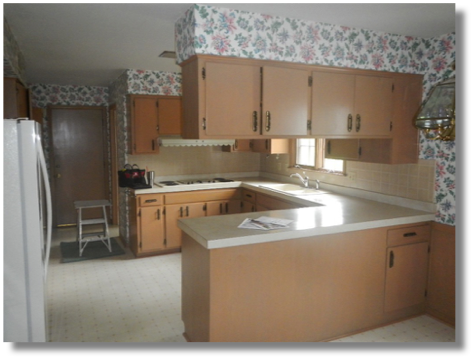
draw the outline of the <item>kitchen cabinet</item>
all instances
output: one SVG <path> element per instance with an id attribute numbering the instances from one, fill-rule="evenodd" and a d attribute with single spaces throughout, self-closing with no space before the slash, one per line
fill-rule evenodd
<path id="1" fill-rule="evenodd" d="M 255 139 L 251 140 L 243 139 L 236 139 L 234 145 L 230 146 L 222 146 L 222 152 L 255 152 L 267 154 L 285 154 L 289 153 L 289 139 Z"/>
<path id="2" fill-rule="evenodd" d="M 414 115 L 417 111 L 421 100 L 422 88 L 422 76 L 410 74 L 399 74 L 394 77 L 394 108 L 392 116 L 390 138 L 326 138 L 326 158 L 349 160 L 373 163 L 395 164 L 418 163 L 418 133 L 415 128 L 411 126 L 411 122 Z M 364 136 L 361 133 L 359 137 Z"/>
<path id="3" fill-rule="evenodd" d="M 165 228 L 163 210 L 163 194 L 147 194 L 130 198 L 129 208 L 130 212 L 130 237 L 131 249 L 136 256 L 146 255 L 163 251 L 168 248 L 165 242 Z"/>
<path id="4" fill-rule="evenodd" d="M 310 71 L 279 65 L 274 62 L 256 61 L 248 59 L 233 59 L 208 56 L 198 56 L 182 64 L 184 115 L 184 126 L 182 134 L 183 138 L 227 138 L 250 139 L 278 136 L 284 137 L 303 136 L 307 135 L 307 122 L 309 118 L 309 100 L 310 94 L 309 79 Z"/>
<path id="5" fill-rule="evenodd" d="M 177 223 L 178 220 L 184 218 L 202 217 L 206 216 L 206 205 L 203 201 L 199 203 L 186 203 L 182 204 L 166 205 L 166 237 L 165 235 L 166 244 L 171 247 L 180 248 L 182 243 L 182 232 L 180 228 L 178 228 Z"/>
<path id="6" fill-rule="evenodd" d="M 429 253 L 430 227 L 429 223 L 402 228 L 390 229 L 387 233 L 387 253 L 386 266 L 385 289 L 385 298 L 384 311 L 387 313 L 425 303 L 427 283 Z"/>
<path id="7" fill-rule="evenodd" d="M 181 132 L 181 101 L 180 97 L 168 96 L 129 95 L 129 106 L 131 134 L 131 139 L 130 148 L 131 154 L 155 154 L 159 152 L 159 146 L 157 143 L 157 137 L 164 135 L 179 135 Z"/>
<path id="8" fill-rule="evenodd" d="M 364 75 L 356 75 L 349 73 L 314 71 L 312 75 L 312 101 L 311 134 L 324 138 L 335 137 L 364 137 L 387 136 L 391 134 L 394 97 L 394 81 L 392 76 Z"/>
<path id="9" fill-rule="evenodd" d="M 30 106 L 29 93 L 28 89 L 16 78 L 4 77 L 4 119 L 29 118 L 31 114 Z"/>
<path id="10" fill-rule="evenodd" d="M 165 194 L 165 214 L 166 232 L 165 239 L 168 246 L 181 247 L 182 237 L 182 232 L 177 225 L 177 221 L 182 218 L 202 217 L 215 215 L 236 213 L 240 212 L 240 202 L 241 194 L 238 189 L 213 189 L 215 190 L 193 191 L 170 193 Z"/>
<path id="11" fill-rule="evenodd" d="M 456 228 L 454 226 L 433 222 L 431 234 L 431 246 L 428 285 L 427 308 L 427 313 L 449 324 L 455 326 L 455 318 L 456 266 Z"/>
<path id="12" fill-rule="evenodd" d="M 206 216 L 222 215 L 240 213 L 241 211 L 241 200 L 221 200 L 219 201 L 212 201 L 206 203 Z"/>
<path id="13" fill-rule="evenodd" d="M 347 232 L 219 248 L 206 248 L 186 233 L 182 250 L 182 316 L 187 340 L 197 342 L 311 342 L 325 341 L 366 330 L 424 313 L 424 305 L 419 304 L 387 313 L 383 310 L 386 296 L 385 271 L 387 227 Z M 419 275 L 414 275 L 405 282 L 411 285 Z M 404 225 L 412 230 L 414 225 Z"/>
<path id="14" fill-rule="evenodd" d="M 256 206 L 256 193 L 252 191 L 246 189 L 242 189 L 241 194 L 241 201 L 242 199 L 241 206 L 241 211 L 244 213 L 249 212 L 253 212 L 257 211 Z"/>

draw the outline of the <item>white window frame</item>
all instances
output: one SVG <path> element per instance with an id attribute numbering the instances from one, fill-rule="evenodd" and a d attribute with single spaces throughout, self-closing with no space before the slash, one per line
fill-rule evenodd
<path id="1" fill-rule="evenodd" d="M 302 165 L 297 162 L 297 149 L 298 139 L 293 139 L 291 143 L 292 145 L 291 149 L 292 153 L 290 159 L 290 167 L 297 165 L 304 169 L 328 173 L 345 176 L 346 174 L 346 161 L 342 159 L 343 163 L 342 171 L 331 170 L 324 168 L 325 148 L 325 139 L 321 138 L 316 138 L 315 157 L 315 166 Z"/>

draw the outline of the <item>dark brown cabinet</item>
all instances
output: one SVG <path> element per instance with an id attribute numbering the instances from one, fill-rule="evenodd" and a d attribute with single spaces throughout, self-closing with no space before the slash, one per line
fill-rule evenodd
<path id="1" fill-rule="evenodd" d="M 27 118 L 31 117 L 29 97 L 29 93 L 27 88 L 16 78 L 7 78 L 7 76 L 4 80 L 4 119 Z"/>

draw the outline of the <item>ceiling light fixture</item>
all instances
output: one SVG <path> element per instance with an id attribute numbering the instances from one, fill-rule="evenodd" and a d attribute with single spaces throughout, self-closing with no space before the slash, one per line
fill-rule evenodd
<path id="1" fill-rule="evenodd" d="M 176 52 L 174 51 L 163 51 L 159 56 L 159 57 L 166 58 L 176 59 Z"/>
<path id="2" fill-rule="evenodd" d="M 455 139 L 455 78 L 450 78 L 434 86 L 430 92 L 428 98 L 421 106 L 414 121 L 415 126 L 419 129 L 424 130 L 426 139 L 435 140 L 451 141 Z"/>

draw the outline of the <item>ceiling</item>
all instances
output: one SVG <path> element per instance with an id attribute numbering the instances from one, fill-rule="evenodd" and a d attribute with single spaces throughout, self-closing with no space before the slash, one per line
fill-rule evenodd
<path id="1" fill-rule="evenodd" d="M 30 4 L 4 4 L 4 14 L 24 56 L 26 64 L 25 78 L 28 83 L 38 83 L 68 85 L 107 86 L 126 69 L 138 69 L 179 72 L 180 68 L 173 59 L 159 58 L 161 51 L 174 50 L 174 24 L 193 3 L 97 4 Z M 292 4 L 276 4 L 214 3 L 209 5 L 266 14 L 367 29 L 395 34 L 427 38 L 439 36 L 455 31 L 455 4 L 413 4 L 409 3 L 393 4 L 324 4 L 314 3 Z"/>

